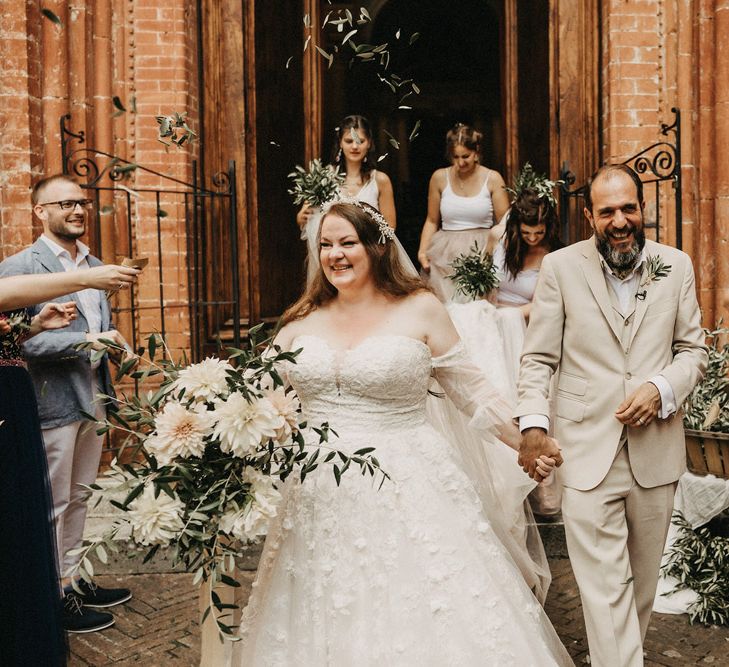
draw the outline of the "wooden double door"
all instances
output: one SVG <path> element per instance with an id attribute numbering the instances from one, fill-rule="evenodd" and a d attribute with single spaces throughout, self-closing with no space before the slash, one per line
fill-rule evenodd
<path id="1" fill-rule="evenodd" d="M 315 157 L 329 158 L 339 120 L 350 113 L 365 114 L 373 124 L 380 168 L 393 180 L 398 212 L 398 233 L 409 252 L 415 251 L 426 208 L 429 174 L 445 163 L 445 133 L 456 121 L 474 125 L 484 133 L 484 163 L 502 172 L 508 183 L 524 161 L 556 178 L 565 162 L 581 183 L 599 163 L 600 0 L 358 0 L 352 3 L 321 0 L 251 0 L 247 2 L 200 0 L 203 35 L 203 119 L 210 128 L 207 146 L 238 160 L 238 172 L 245 175 L 239 187 L 240 243 L 247 261 L 241 275 L 250 318 L 275 317 L 300 294 L 303 282 L 303 245 L 298 242 L 287 176 L 294 166 Z M 349 64 L 348 59 L 337 54 L 330 65 L 312 45 L 316 43 L 328 52 L 337 44 L 343 55 L 342 34 L 330 23 L 321 28 L 328 11 L 349 10 L 356 19 L 363 6 L 372 20 L 359 28 L 358 40 L 377 45 L 387 42 L 391 57 L 388 70 L 416 82 L 419 92 L 398 105 L 398 96 L 378 78 L 379 69 L 368 62 Z M 417 122 L 417 136 L 410 140 Z M 412 33 L 420 35 L 410 44 Z"/>

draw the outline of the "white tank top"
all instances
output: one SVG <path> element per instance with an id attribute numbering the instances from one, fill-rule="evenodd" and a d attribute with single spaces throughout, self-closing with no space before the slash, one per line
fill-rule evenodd
<path id="1" fill-rule="evenodd" d="M 440 208 L 442 229 L 446 231 L 455 231 L 479 228 L 489 229 L 494 225 L 493 212 L 493 206 L 490 193 L 488 189 L 488 183 L 491 171 L 489 171 L 481 191 L 476 196 L 462 196 L 455 193 L 450 185 L 449 169 L 446 169 L 447 184 L 441 195 Z"/>
<path id="2" fill-rule="evenodd" d="M 539 269 L 529 269 L 518 272 L 515 279 L 507 269 L 505 263 L 505 249 L 502 238 L 494 250 L 493 259 L 499 280 L 498 299 L 500 303 L 518 306 L 524 305 L 531 302 L 534 294 L 539 273 Z"/>
<path id="3" fill-rule="evenodd" d="M 360 189 L 358 193 L 354 196 L 358 201 L 366 203 L 379 210 L 379 190 L 376 179 L 376 171 L 374 168 L 370 173 L 368 179 Z"/>

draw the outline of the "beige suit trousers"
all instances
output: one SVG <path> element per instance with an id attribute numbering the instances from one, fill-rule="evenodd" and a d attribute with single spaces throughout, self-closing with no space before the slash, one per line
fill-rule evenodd
<path id="1" fill-rule="evenodd" d="M 49 475 L 53 497 L 53 510 L 55 522 L 59 565 L 62 578 L 67 569 L 76 564 L 80 556 L 69 556 L 68 551 L 81 546 L 86 515 L 89 491 L 81 486 L 93 484 L 97 479 L 104 436 L 96 435 L 96 424 L 85 420 L 58 427 L 42 430 L 48 465 Z M 103 419 L 105 415 L 103 408 L 97 408 L 97 418 Z"/>
<path id="2" fill-rule="evenodd" d="M 586 491 L 565 487 L 563 491 L 562 510 L 570 559 L 580 592 L 585 620 L 592 667 L 639 667 L 643 665 L 643 643 L 647 630 L 656 589 L 662 552 L 671 518 L 676 482 L 646 489 L 637 484 L 631 470 L 627 443 L 620 448 L 606 477 L 596 488 Z"/>

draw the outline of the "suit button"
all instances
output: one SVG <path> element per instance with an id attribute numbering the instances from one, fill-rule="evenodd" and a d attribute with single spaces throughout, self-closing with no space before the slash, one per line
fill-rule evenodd
<path id="1" fill-rule="evenodd" d="M 632 378 L 632 374 L 629 372 L 628 371 L 625 375 L 625 379 L 628 380 L 630 380 Z"/>
<path id="2" fill-rule="evenodd" d="M 629 325 L 630 321 L 630 319 L 625 319 L 624 321 L 624 325 L 627 326 Z"/>

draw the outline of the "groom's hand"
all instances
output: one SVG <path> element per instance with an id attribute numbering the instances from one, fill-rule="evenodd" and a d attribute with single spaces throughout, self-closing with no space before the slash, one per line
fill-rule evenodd
<path id="1" fill-rule="evenodd" d="M 555 440 L 549 437 L 544 429 L 534 427 L 526 429 L 522 432 L 521 443 L 519 449 L 518 463 L 531 478 L 539 481 L 542 479 L 537 470 L 537 460 L 542 454 L 554 460 L 557 466 L 561 465 L 563 461 L 560 449 Z"/>
<path id="2" fill-rule="evenodd" d="M 637 428 L 648 425 L 658 414 L 661 407 L 661 399 L 660 394 L 656 386 L 651 382 L 646 382 L 642 384 L 621 403 L 616 410 L 615 417 L 622 423 L 629 426 Z"/>

